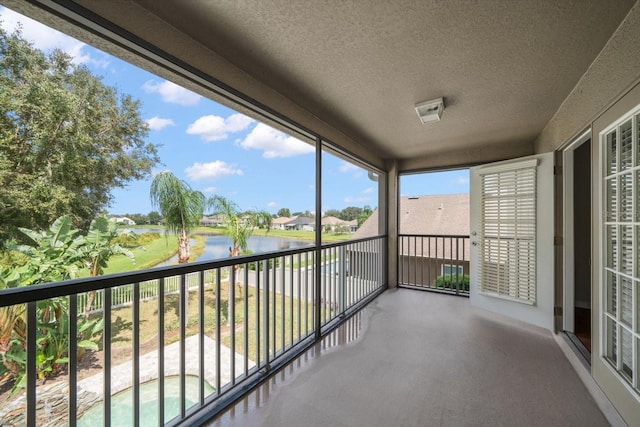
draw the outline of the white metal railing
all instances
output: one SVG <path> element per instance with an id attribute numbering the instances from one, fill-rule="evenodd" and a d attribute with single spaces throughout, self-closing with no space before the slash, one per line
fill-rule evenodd
<path id="1" fill-rule="evenodd" d="M 23 391 L 0 409 L 0 425 L 111 425 L 120 422 L 120 410 L 126 405 L 132 408 L 124 423 L 140 426 L 142 407 L 153 403 L 154 425 L 196 423 L 210 418 L 262 380 L 273 370 L 286 363 L 386 288 L 386 236 L 312 247 L 160 268 L 150 270 L 17 288 L 0 291 L 0 310 L 20 312 L 25 324 L 25 337 L 14 336 L 14 345 L 24 347 L 26 372 Z M 64 324 L 68 339 L 64 343 L 56 380 L 40 385 L 39 377 L 50 374 L 41 371 L 42 349 L 52 342 L 43 342 L 48 327 L 45 320 Z M 88 291 L 96 291 L 95 311 L 89 320 L 101 319 L 105 325 L 99 333 L 98 349 L 83 352 L 100 370 L 99 374 L 85 378 L 79 365 L 83 344 L 89 340 L 81 302 Z M 116 393 L 129 389 L 125 405 L 120 404 Z M 43 311 L 46 302 L 52 302 L 63 311 Z M 170 398 L 178 399 L 174 413 L 164 401 Z M 150 324 L 153 338 L 147 339 Z"/>
<path id="2" fill-rule="evenodd" d="M 111 307 L 116 308 L 131 305 L 133 301 L 133 289 L 131 285 L 126 285 L 111 289 Z M 158 294 L 161 290 L 158 284 L 158 279 L 141 282 L 139 286 L 140 301 L 145 301 L 158 298 Z M 180 286 L 180 276 L 164 277 L 164 295 L 179 294 Z M 90 312 L 92 314 L 103 310 L 104 294 L 105 290 L 101 290 L 96 293 L 91 305 Z M 198 273 L 190 273 L 186 275 L 187 286 L 189 290 L 195 290 L 198 286 Z M 87 294 L 78 294 L 78 309 L 82 311 L 85 307 L 87 300 Z M 205 285 L 214 283 L 215 278 L 215 271 L 208 271 L 205 275 Z"/>

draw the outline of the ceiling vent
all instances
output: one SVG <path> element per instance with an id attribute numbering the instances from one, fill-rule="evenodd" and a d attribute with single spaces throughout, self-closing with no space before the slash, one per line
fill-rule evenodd
<path id="1" fill-rule="evenodd" d="M 415 109 L 420 119 L 423 124 L 440 121 L 442 115 L 444 110 L 443 98 L 439 98 L 434 100 L 422 102 L 415 105 Z"/>

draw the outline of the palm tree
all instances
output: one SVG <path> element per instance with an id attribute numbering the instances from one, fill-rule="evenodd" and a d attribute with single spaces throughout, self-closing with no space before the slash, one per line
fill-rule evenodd
<path id="1" fill-rule="evenodd" d="M 272 215 L 265 211 L 251 211 L 241 212 L 236 204 L 232 201 L 221 196 L 214 196 L 209 199 L 209 204 L 213 209 L 215 214 L 222 216 L 225 227 L 225 234 L 233 241 L 233 246 L 229 248 L 229 257 L 237 256 L 247 249 L 247 240 L 253 233 L 256 228 L 267 228 L 268 231 L 271 227 Z"/>
<path id="2" fill-rule="evenodd" d="M 241 212 L 237 204 L 230 200 L 221 196 L 213 196 L 208 200 L 208 204 L 213 208 L 214 214 L 222 216 L 222 220 L 225 227 L 224 233 L 233 241 L 232 245 L 229 249 L 229 257 L 239 256 L 242 251 L 246 251 L 248 238 L 252 235 L 256 227 L 262 227 L 270 229 L 272 218 L 271 214 L 265 211 L 253 211 Z M 239 269 L 239 265 L 235 265 L 235 270 Z M 228 299 L 224 304 L 228 307 Z M 230 324 L 230 318 L 227 323 Z M 230 286 L 234 286 L 230 282 Z"/>
<path id="3" fill-rule="evenodd" d="M 151 183 L 150 196 L 152 205 L 159 208 L 161 214 L 164 218 L 167 231 L 178 233 L 178 263 L 187 263 L 190 256 L 190 243 L 188 235 L 189 231 L 198 224 L 203 214 L 206 203 L 206 197 L 199 191 L 193 190 L 187 183 L 179 179 L 167 170 L 156 175 Z"/>

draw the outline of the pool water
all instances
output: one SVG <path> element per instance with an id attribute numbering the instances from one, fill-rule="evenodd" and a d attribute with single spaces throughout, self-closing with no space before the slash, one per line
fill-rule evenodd
<path id="1" fill-rule="evenodd" d="M 140 384 L 140 426 L 158 426 L 158 379 Z M 125 426 L 132 425 L 133 401 L 133 388 L 129 388 L 111 396 L 111 426 Z M 164 386 L 165 391 L 164 402 L 164 415 L 165 423 L 180 414 L 180 383 L 179 376 L 165 377 Z M 101 402 L 88 409 L 77 422 L 77 426 L 91 426 L 103 425 L 103 403 Z M 185 405 L 187 409 L 199 402 L 199 378 L 195 376 L 185 376 Z M 216 390 L 205 381 L 205 397 Z"/>

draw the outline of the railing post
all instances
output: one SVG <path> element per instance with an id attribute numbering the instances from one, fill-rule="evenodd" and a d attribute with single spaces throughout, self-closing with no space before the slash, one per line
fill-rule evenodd
<path id="1" fill-rule="evenodd" d="M 36 365 L 37 349 L 36 351 L 37 333 L 37 301 L 27 303 L 27 344 L 26 367 L 26 372 L 27 382 L 26 386 L 27 412 L 26 422 L 28 426 L 36 426 L 36 377 L 37 379 Z"/>
<path id="2" fill-rule="evenodd" d="M 320 138 L 316 136 L 316 150 L 315 154 L 316 160 L 315 174 L 316 198 L 315 202 L 316 211 L 315 234 L 315 250 L 316 258 L 314 263 L 316 284 L 315 293 L 315 339 L 318 340 L 321 338 L 321 314 L 320 307 L 322 295 L 321 294 L 321 286 L 322 275 L 321 268 L 322 250 L 321 246 L 322 242 L 321 229 L 322 195 L 322 142 Z"/>
<path id="3" fill-rule="evenodd" d="M 68 375 L 69 387 L 68 420 L 69 427 L 75 427 L 77 419 L 77 341 L 78 303 L 77 294 L 70 294 L 69 299 L 68 330 L 69 336 L 69 352 Z"/>
<path id="4" fill-rule="evenodd" d="M 268 371 L 269 367 L 269 350 L 270 346 L 269 339 L 270 333 L 269 335 L 270 324 L 269 319 L 270 315 L 269 306 L 269 286 L 270 288 L 269 279 L 269 259 L 262 260 L 263 284 L 263 331 L 264 353 L 265 365 Z"/>
<path id="5" fill-rule="evenodd" d="M 186 346 L 185 342 L 186 338 L 186 328 L 188 313 L 188 290 L 186 278 L 186 274 L 180 274 L 180 288 L 179 299 L 180 303 L 179 316 L 179 334 L 180 338 L 179 351 L 179 385 L 180 407 L 180 417 L 184 419 L 186 412 L 185 398 L 186 394 L 186 382 L 185 378 L 186 366 Z"/>
<path id="6" fill-rule="evenodd" d="M 132 310 L 132 348 L 133 354 L 132 361 L 133 365 L 132 374 L 133 395 L 132 426 L 137 427 L 140 425 L 140 419 L 141 415 L 140 410 L 140 317 L 139 302 L 140 298 L 139 283 L 135 283 L 131 285 L 132 287 L 132 301 L 133 305 Z"/>
<path id="7" fill-rule="evenodd" d="M 459 242 L 459 238 L 455 236 L 456 248 L 456 295 L 459 295 L 460 287 L 459 266 L 459 248 L 458 246 Z"/>
<path id="8" fill-rule="evenodd" d="M 107 288 L 104 293 L 103 306 L 103 316 L 104 320 L 103 327 L 103 410 L 104 417 L 103 422 L 106 426 L 111 424 L 111 333 L 112 329 L 111 318 L 112 296 L 112 288 Z"/>
<path id="9" fill-rule="evenodd" d="M 338 286 L 339 288 L 337 293 L 338 295 L 339 313 L 342 314 L 345 312 L 346 306 L 346 276 L 347 272 L 346 253 L 345 246 L 339 246 L 339 258 L 340 262 L 338 280 Z"/>
<path id="10" fill-rule="evenodd" d="M 158 360 L 158 409 L 157 416 L 159 425 L 164 425 L 164 354 L 165 332 L 164 309 L 163 309 L 165 302 L 165 278 L 163 277 L 157 280 L 158 307 L 157 311 L 158 315 Z"/>

